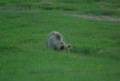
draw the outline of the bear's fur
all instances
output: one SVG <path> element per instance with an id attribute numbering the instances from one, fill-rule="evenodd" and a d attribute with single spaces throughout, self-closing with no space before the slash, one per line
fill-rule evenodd
<path id="1" fill-rule="evenodd" d="M 47 39 L 46 44 L 47 47 L 55 50 L 61 50 L 69 52 L 69 49 L 71 45 L 70 44 L 68 45 L 64 42 L 64 38 L 63 37 L 59 32 L 53 31 L 48 35 Z"/>

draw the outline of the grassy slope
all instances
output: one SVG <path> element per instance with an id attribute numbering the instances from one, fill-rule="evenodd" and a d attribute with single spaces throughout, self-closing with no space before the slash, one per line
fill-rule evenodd
<path id="1" fill-rule="evenodd" d="M 119 81 L 120 71 L 120 54 L 119 56 L 120 50 L 120 37 L 119 39 L 120 31 L 120 24 L 111 22 L 91 20 L 71 17 L 64 15 L 69 13 L 73 14 L 75 13 L 80 14 L 84 14 L 105 15 L 115 17 L 119 17 L 119 11 L 115 11 L 115 9 L 119 8 L 118 3 L 114 3 L 110 0 L 109 3 L 113 3 L 112 6 L 108 5 L 103 9 L 98 6 L 98 2 L 94 0 L 90 2 L 86 0 L 81 2 L 78 0 L 70 0 L 70 3 L 66 2 L 69 0 L 61 0 L 59 3 L 59 0 L 53 0 L 54 4 L 49 4 L 45 2 L 41 2 L 37 0 L 33 0 L 22 2 L 19 0 L 14 1 L 6 0 L 1 0 L 0 5 L 8 8 L 5 10 L 0 10 L 0 67 L 0 81 L 34 81 L 38 80 L 47 81 L 74 81 L 78 80 L 85 81 Z M 71 51 L 71 55 L 63 52 L 57 52 L 50 50 L 45 47 L 45 41 L 48 34 L 54 30 L 58 31 L 63 34 L 65 38 L 67 43 L 72 43 Z M 96 11 L 102 12 L 107 10 L 117 14 L 102 14 Z M 11 8 L 20 8 L 17 10 L 11 10 Z M 25 9 L 24 11 L 20 11 L 19 9 Z M 92 14 L 89 10 L 93 10 Z"/>

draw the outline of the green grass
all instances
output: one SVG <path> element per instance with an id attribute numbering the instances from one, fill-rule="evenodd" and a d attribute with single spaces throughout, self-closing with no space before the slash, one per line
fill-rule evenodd
<path id="1" fill-rule="evenodd" d="M 53 0 L 49 1 L 35 0 L 27 0 L 23 1 L 19 0 L 0 0 L 0 58 L 0 81 L 120 81 L 120 36 L 120 23 L 114 22 L 102 21 L 87 19 L 77 18 L 65 15 L 66 14 L 81 14 L 86 15 L 88 14 L 100 16 L 106 16 L 111 17 L 120 18 L 120 11 L 115 10 L 120 8 L 118 1 L 110 0 L 90 0 L 92 1 L 86 0 Z M 63 34 L 67 44 L 71 43 L 73 45 L 70 49 L 71 52 L 69 54 L 65 52 L 59 52 L 51 50 L 46 47 L 46 36 L 52 31 L 57 31 Z M 100 2 L 104 2 L 104 8 L 101 8 L 99 5 Z"/>

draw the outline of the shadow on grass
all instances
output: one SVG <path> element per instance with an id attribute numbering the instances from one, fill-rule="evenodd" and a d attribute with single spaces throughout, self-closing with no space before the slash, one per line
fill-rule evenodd
<path id="1" fill-rule="evenodd" d="M 100 11 L 86 11 L 86 13 L 96 15 L 102 15 L 107 16 L 116 15 L 118 14 L 114 11 L 104 11 L 98 10 Z"/>
<path id="2" fill-rule="evenodd" d="M 86 47 L 78 48 L 74 46 L 72 50 L 71 48 L 71 52 L 74 53 L 81 54 L 88 55 L 96 53 L 99 49 L 98 48 Z"/>
<path id="3" fill-rule="evenodd" d="M 8 57 L 11 56 L 11 53 L 16 52 L 22 51 L 17 47 L 18 46 L 7 44 L 2 44 L 0 47 L 0 58 Z"/>
<path id="4" fill-rule="evenodd" d="M 74 11 L 78 10 L 77 7 L 73 7 L 66 5 L 68 6 L 61 4 L 63 5 L 59 4 L 50 4 L 46 3 L 34 4 L 16 4 L 15 7 L 11 7 L 6 5 L 7 4 L 1 3 L 0 4 L 0 9 L 2 10 L 15 11 L 20 11 L 18 12 L 24 11 L 25 13 L 25 11 L 29 12 L 33 11 L 37 9 L 39 12 L 40 9 L 47 10 L 57 10 L 70 11 Z"/>

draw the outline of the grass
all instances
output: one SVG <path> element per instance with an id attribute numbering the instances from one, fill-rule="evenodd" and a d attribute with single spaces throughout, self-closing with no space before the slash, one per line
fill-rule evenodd
<path id="1" fill-rule="evenodd" d="M 119 56 L 120 50 L 120 23 L 114 22 L 102 21 L 87 19 L 77 18 L 65 15 L 66 14 L 71 14 L 88 15 L 88 14 L 100 16 L 105 16 L 119 18 L 120 11 L 115 10 L 120 8 L 119 2 L 111 0 L 90 0 L 92 1 L 84 0 L 69 0 L 71 1 L 65 0 L 54 0 L 50 1 L 34 0 L 27 0 L 23 1 L 19 0 L 0 0 L 0 39 L 0 81 L 35 81 L 39 80 L 44 81 L 74 81 L 78 80 L 85 81 L 120 81 L 120 54 Z M 51 50 L 46 48 L 46 43 L 45 45 L 46 38 L 49 33 L 54 30 L 58 31 L 63 34 L 67 44 L 70 43 L 72 44 L 72 47 L 70 48 L 71 52 L 70 54 L 63 52 L 59 52 Z M 104 1 L 104 9 L 99 4 Z"/>

